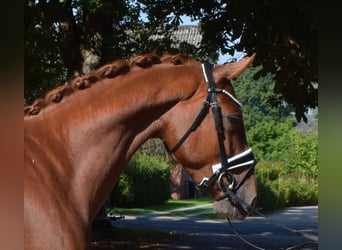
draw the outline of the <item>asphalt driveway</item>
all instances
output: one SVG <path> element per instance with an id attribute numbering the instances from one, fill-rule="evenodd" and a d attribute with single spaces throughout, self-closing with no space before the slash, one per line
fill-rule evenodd
<path id="1" fill-rule="evenodd" d="M 206 219 L 197 214 L 197 215 L 183 217 L 177 216 L 168 216 L 167 213 L 152 213 L 143 215 L 131 216 L 127 216 L 123 219 L 113 221 L 112 225 L 116 227 L 142 228 L 147 229 L 173 231 L 181 235 L 176 241 L 167 244 L 163 244 L 148 248 L 151 249 L 233 249 L 258 249 L 249 245 L 244 240 L 248 241 L 261 249 L 318 249 L 318 206 L 307 206 L 303 207 L 291 207 L 279 210 L 266 214 L 266 218 L 258 216 L 249 217 L 243 221 L 232 221 L 233 229 L 225 219 Z"/>

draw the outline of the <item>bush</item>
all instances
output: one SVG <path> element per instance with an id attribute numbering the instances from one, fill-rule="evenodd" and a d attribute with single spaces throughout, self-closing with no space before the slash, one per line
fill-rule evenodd
<path id="1" fill-rule="evenodd" d="M 283 178 L 279 180 L 279 190 L 283 200 L 285 206 L 297 206 L 314 205 L 318 205 L 318 188 L 317 183 L 311 183 L 304 179 L 290 178 Z"/>
<path id="2" fill-rule="evenodd" d="M 248 142 L 252 147 L 257 159 L 275 162 L 279 161 L 283 162 L 284 173 L 292 174 L 297 173 L 300 178 L 317 179 L 318 173 L 318 137 L 317 133 L 300 133 L 297 129 L 292 127 L 290 119 L 283 123 L 279 123 L 272 121 L 260 123 L 248 132 Z"/>
<path id="3" fill-rule="evenodd" d="M 256 167 L 256 174 L 258 191 L 257 206 L 262 208 L 263 210 L 267 211 L 288 206 L 293 206 L 314 205 L 318 204 L 318 186 L 316 180 L 309 178 L 305 178 L 296 173 L 288 174 L 284 163 L 280 162 L 272 162 L 260 161 Z"/>
<path id="4" fill-rule="evenodd" d="M 287 120 L 284 122 L 269 121 L 261 122 L 256 125 L 247 132 L 248 142 L 252 147 L 255 154 L 258 159 L 268 160 L 275 161 L 279 160 L 278 158 L 282 153 L 285 148 L 283 144 L 279 144 L 279 139 L 287 135 L 293 126 L 291 120 Z"/>
<path id="5" fill-rule="evenodd" d="M 286 138 L 282 139 L 286 141 L 287 148 L 283 151 L 283 155 L 285 164 L 285 168 L 287 173 L 298 173 L 300 177 L 317 180 L 318 174 L 318 136 L 316 133 L 312 133 L 304 134 L 294 129 L 292 129 Z"/>
<path id="6" fill-rule="evenodd" d="M 168 165 L 166 161 L 160 157 L 152 156 L 142 153 L 137 153 L 130 161 L 124 171 L 121 175 L 118 182 L 114 188 L 111 195 L 112 205 L 119 207 L 138 207 L 161 204 L 168 200 L 170 192 L 169 189 L 169 178 L 170 174 Z"/>
<path id="7" fill-rule="evenodd" d="M 255 172 L 256 172 L 257 186 L 257 202 L 256 207 L 260 207 L 264 210 L 271 210 L 285 206 L 284 203 L 276 189 L 275 186 L 276 181 L 279 179 L 281 172 L 282 165 L 280 162 L 274 163 L 262 161 L 257 164 Z"/>
<path id="8" fill-rule="evenodd" d="M 283 123 L 272 121 L 268 121 L 262 122 L 251 128 L 248 134 L 248 140 L 256 156 L 260 161 L 256 167 L 256 172 L 258 191 L 258 195 L 257 206 L 261 207 L 265 210 L 270 210 L 287 206 L 312 205 L 318 203 L 318 185 L 317 181 L 318 173 L 318 137 L 317 133 L 302 133 L 292 126 L 291 120 L 288 120 Z"/>

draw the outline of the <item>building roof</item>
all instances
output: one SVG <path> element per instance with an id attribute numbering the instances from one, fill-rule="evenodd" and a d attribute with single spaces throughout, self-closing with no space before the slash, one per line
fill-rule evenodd
<path id="1" fill-rule="evenodd" d="M 175 47 L 178 47 L 180 43 L 185 42 L 198 48 L 200 45 L 202 38 L 202 36 L 199 30 L 199 26 L 197 25 L 180 25 L 176 30 L 172 32 L 171 37 L 173 41 Z M 154 40 L 161 39 L 165 36 L 162 34 L 155 34 L 150 37 L 150 39 Z"/>
<path id="2" fill-rule="evenodd" d="M 198 25 L 182 25 L 178 27 L 178 29 L 173 32 L 172 36 L 171 36 L 173 40 L 177 41 L 177 43 L 184 42 L 186 42 L 197 47 L 199 47 L 202 39 L 202 36 L 199 30 L 199 29 Z"/>

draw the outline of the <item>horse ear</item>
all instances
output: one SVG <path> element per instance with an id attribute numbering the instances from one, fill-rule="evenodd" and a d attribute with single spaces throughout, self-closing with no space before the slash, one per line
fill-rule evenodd
<path id="1" fill-rule="evenodd" d="M 234 80 L 240 76 L 253 61 L 256 55 L 255 52 L 253 55 L 249 57 L 245 57 L 239 61 L 238 62 L 234 62 L 223 65 L 218 65 L 214 67 L 214 76 L 215 80 L 218 80 L 224 78 L 231 80 Z"/>

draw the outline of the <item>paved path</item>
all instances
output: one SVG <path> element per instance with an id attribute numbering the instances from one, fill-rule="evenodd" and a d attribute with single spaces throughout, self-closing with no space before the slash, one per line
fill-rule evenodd
<path id="1" fill-rule="evenodd" d="M 305 207 L 292 207 L 275 211 L 266 215 L 267 219 L 263 217 L 249 217 L 242 221 L 232 221 L 232 224 L 235 229 L 242 237 L 258 247 L 269 250 L 274 249 L 318 249 L 318 243 L 310 243 L 293 248 L 289 248 L 306 242 L 318 241 L 318 206 L 307 206 Z M 244 242 L 237 236 L 233 229 L 226 220 L 220 219 L 206 219 L 192 215 L 184 217 L 176 216 L 169 216 L 165 213 L 151 213 L 143 215 L 131 216 L 127 216 L 123 219 L 111 222 L 115 226 L 172 231 L 177 232 L 182 235 L 178 241 L 171 244 L 159 246 L 155 249 L 219 249 L 255 249 Z M 294 233 L 284 228 L 279 224 L 294 230 L 299 230 L 301 234 Z M 303 233 L 310 238 L 302 237 Z"/>

